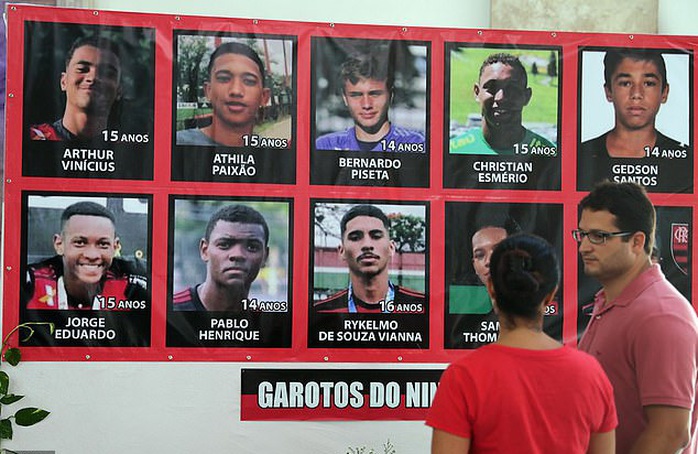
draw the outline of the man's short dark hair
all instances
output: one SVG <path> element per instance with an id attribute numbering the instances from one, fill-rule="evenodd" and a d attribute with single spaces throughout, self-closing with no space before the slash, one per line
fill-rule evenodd
<path id="1" fill-rule="evenodd" d="M 593 211 L 607 211 L 615 216 L 617 227 L 620 231 L 636 232 L 640 231 L 644 233 L 646 237 L 644 247 L 645 252 L 650 256 L 653 246 L 656 227 L 656 214 L 654 206 L 649 199 L 645 188 L 635 183 L 630 182 L 614 183 L 607 180 L 596 184 L 590 193 L 582 199 L 579 205 L 580 212 L 586 209 Z M 629 241 L 631 237 L 623 237 L 623 241 Z"/>
<path id="2" fill-rule="evenodd" d="M 120 62 L 121 59 L 118 45 L 112 40 L 103 36 L 94 35 L 92 36 L 79 37 L 73 42 L 65 58 L 65 66 L 67 69 L 75 51 L 80 48 L 85 46 L 89 46 L 97 48 L 101 50 L 106 50 L 114 54 Z"/>
<path id="3" fill-rule="evenodd" d="M 207 69 L 208 79 L 210 80 L 212 75 L 211 74 L 215 61 L 219 56 L 227 54 L 234 54 L 241 55 L 250 59 L 258 66 L 262 84 L 262 86 L 265 86 L 266 82 L 264 65 L 257 52 L 248 45 L 238 42 L 226 42 L 219 45 L 210 56 L 210 58 Z"/>
<path id="4" fill-rule="evenodd" d="M 658 69 L 661 80 L 661 88 L 663 91 L 667 84 L 667 74 L 665 61 L 660 50 L 652 49 L 630 48 L 616 48 L 614 49 L 609 49 L 606 53 L 603 60 L 604 68 L 604 84 L 608 89 L 612 89 L 612 76 L 622 61 L 627 58 L 636 61 L 645 61 L 653 63 Z"/>
<path id="5" fill-rule="evenodd" d="M 519 223 L 511 216 L 506 214 L 500 215 L 496 213 L 486 213 L 484 216 L 476 220 L 476 226 L 473 235 L 482 229 L 490 227 L 495 228 L 501 228 L 505 230 L 508 236 L 523 232 Z"/>
<path id="6" fill-rule="evenodd" d="M 486 67 L 496 63 L 500 63 L 511 67 L 520 74 L 525 88 L 528 84 L 527 77 L 527 71 L 517 56 L 507 53 L 496 53 L 487 57 L 480 67 L 478 79 L 481 77 Z"/>
<path id="7" fill-rule="evenodd" d="M 81 201 L 73 204 L 64 209 L 61 215 L 61 230 L 64 227 L 66 222 L 73 216 L 78 215 L 95 216 L 108 218 L 111 222 L 111 223 L 115 225 L 115 216 L 109 209 L 97 203 L 88 201 Z"/>
<path id="8" fill-rule="evenodd" d="M 392 92 L 394 84 L 394 75 L 387 55 L 388 51 L 386 49 L 382 54 L 378 55 L 371 53 L 355 53 L 351 55 L 342 63 L 339 75 L 342 90 L 344 90 L 345 81 L 349 81 L 352 84 L 356 84 L 362 79 L 371 79 L 381 81 L 385 81 L 387 89 Z"/>
<path id="9" fill-rule="evenodd" d="M 262 214 L 249 206 L 236 204 L 234 205 L 226 205 L 217 210 L 210 218 L 207 225 L 204 238 L 207 242 L 218 221 L 222 221 L 234 223 L 253 224 L 261 225 L 263 229 L 265 246 L 268 245 L 269 235 L 269 229 L 266 221 Z"/>
<path id="10" fill-rule="evenodd" d="M 346 231 L 347 224 L 353 219 L 359 216 L 366 216 L 380 219 L 387 231 L 390 229 L 390 221 L 383 211 L 375 206 L 365 204 L 367 205 L 357 205 L 353 207 L 345 213 L 340 222 L 340 229 L 341 237 L 343 238 Z"/>

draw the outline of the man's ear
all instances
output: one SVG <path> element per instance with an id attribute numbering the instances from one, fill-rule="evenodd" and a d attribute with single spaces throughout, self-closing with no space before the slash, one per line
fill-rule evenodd
<path id="1" fill-rule="evenodd" d="M 638 231 L 632 237 L 631 242 L 632 240 L 632 245 L 634 249 L 644 250 L 644 248 L 646 241 L 646 236 L 644 232 Z"/>
<path id="2" fill-rule="evenodd" d="M 669 84 L 667 83 L 666 82 L 663 90 L 662 93 L 661 104 L 666 103 L 669 93 Z"/>
<path id="3" fill-rule="evenodd" d="M 54 248 L 57 254 L 62 256 L 64 253 L 64 246 L 62 236 L 59 234 L 54 234 L 53 238 L 53 242 Z"/>
<path id="4" fill-rule="evenodd" d="M 474 84 L 473 89 L 473 93 L 475 98 L 477 98 L 479 96 L 480 88 L 478 84 Z"/>
<path id="5" fill-rule="evenodd" d="M 208 254 L 208 242 L 205 238 L 201 238 L 199 246 L 199 250 L 201 259 L 205 262 L 208 262 L 209 259 Z"/>
<path id="6" fill-rule="evenodd" d="M 60 85 L 61 91 L 66 91 L 66 72 L 62 72 L 61 74 L 60 81 Z"/>
<path id="7" fill-rule="evenodd" d="M 530 101 L 532 97 L 532 89 L 529 87 L 528 86 L 525 90 L 525 99 L 524 106 L 529 104 Z"/>
<path id="8" fill-rule="evenodd" d="M 486 281 L 485 283 L 493 308 L 497 314 L 498 312 L 498 308 L 496 303 L 495 292 L 491 277 L 489 277 Z"/>
<path id="9" fill-rule="evenodd" d="M 114 249 L 116 257 L 121 255 L 120 252 L 122 248 L 122 246 L 120 242 L 120 239 L 117 235 L 114 240 Z"/>
<path id="10" fill-rule="evenodd" d="M 604 90 L 606 98 L 608 102 L 612 102 L 612 92 L 608 85 L 604 84 Z"/>

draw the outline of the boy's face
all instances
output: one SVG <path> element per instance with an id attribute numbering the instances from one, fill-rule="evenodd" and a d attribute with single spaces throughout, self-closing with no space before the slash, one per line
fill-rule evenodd
<path id="1" fill-rule="evenodd" d="M 500 62 L 496 62 L 484 67 L 478 82 L 473 88 L 476 101 L 480 104 L 483 118 L 490 127 L 521 127 L 523 109 L 530 101 L 532 94 L 532 90 L 526 86 L 523 76 L 511 66 Z"/>
<path id="2" fill-rule="evenodd" d="M 67 103 L 75 109 L 107 116 L 112 105 L 121 96 L 120 78 L 121 72 L 119 58 L 109 50 L 99 48 L 89 45 L 85 45 L 75 49 L 66 70 L 62 73 L 60 82 L 62 91 L 66 92 Z"/>
<path id="3" fill-rule="evenodd" d="M 239 287 L 248 290 L 266 261 L 268 254 L 268 249 L 265 245 L 265 233 L 262 225 L 258 224 L 225 221 L 220 219 L 215 225 L 208 240 L 202 239 L 200 243 L 200 253 L 202 260 L 206 262 L 208 277 L 217 287 Z"/>
<path id="4" fill-rule="evenodd" d="M 605 86 L 606 99 L 614 105 L 616 124 L 630 130 L 639 130 L 650 126 L 654 129 L 655 119 L 660 107 L 668 99 L 669 86 L 662 79 L 656 64 L 650 61 L 624 58 L 620 63 L 612 75 L 610 85 Z"/>
<path id="5" fill-rule="evenodd" d="M 231 53 L 227 53 L 217 56 L 211 70 L 210 80 L 204 83 L 205 94 L 211 103 L 214 119 L 231 127 L 246 128 L 253 128 L 255 122 L 258 109 L 269 101 L 270 90 L 264 87 L 263 75 L 259 71 L 257 64 L 249 58 L 243 55 Z"/>
<path id="6" fill-rule="evenodd" d="M 365 78 L 359 80 L 355 85 L 348 80 L 344 83 L 343 99 L 356 126 L 370 134 L 374 134 L 379 131 L 384 124 L 388 121 L 388 114 L 391 98 L 391 94 L 387 87 L 386 81 Z"/>
<path id="7" fill-rule="evenodd" d="M 391 241 L 389 233 L 380 219 L 369 216 L 357 216 L 346 223 L 346 230 L 342 239 L 342 243 L 338 248 L 340 256 L 346 262 L 351 273 L 356 276 L 371 277 L 386 273 L 395 250 L 395 244 Z"/>
<path id="8" fill-rule="evenodd" d="M 99 283 L 102 278 L 110 267 L 119 245 L 119 240 L 115 234 L 115 228 L 111 220 L 105 217 L 89 215 L 73 215 L 65 223 L 61 233 L 54 236 L 54 247 L 57 253 L 63 257 L 64 276 L 67 281 L 86 285 Z"/>

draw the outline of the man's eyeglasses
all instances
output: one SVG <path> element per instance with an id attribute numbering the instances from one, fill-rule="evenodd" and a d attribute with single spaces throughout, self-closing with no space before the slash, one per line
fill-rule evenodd
<path id="1" fill-rule="evenodd" d="M 631 235 L 636 232 L 625 231 L 615 232 L 609 232 L 598 230 L 593 230 L 587 231 L 576 229 L 572 231 L 573 238 L 580 244 L 586 236 L 592 244 L 605 244 L 607 239 L 611 237 L 623 237 Z"/>

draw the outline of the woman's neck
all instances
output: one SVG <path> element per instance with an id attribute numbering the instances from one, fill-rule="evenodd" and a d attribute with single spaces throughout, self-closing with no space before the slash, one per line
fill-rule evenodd
<path id="1" fill-rule="evenodd" d="M 516 325 L 514 326 L 508 326 L 500 321 L 500 333 L 496 343 L 505 346 L 534 350 L 549 350 L 559 348 L 563 345 L 549 336 L 542 331 L 542 323 L 533 325 L 523 326 Z"/>

